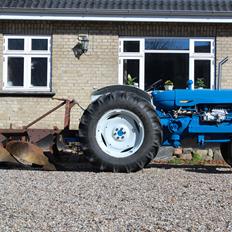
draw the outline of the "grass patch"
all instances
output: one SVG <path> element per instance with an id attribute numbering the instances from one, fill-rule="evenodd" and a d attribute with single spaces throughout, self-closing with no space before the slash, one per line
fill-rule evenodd
<path id="1" fill-rule="evenodd" d="M 203 160 L 201 156 L 202 155 L 200 155 L 197 153 L 193 153 L 192 156 L 192 160 L 185 160 L 175 157 L 168 162 L 169 164 L 178 165 L 184 164 L 195 165 L 201 164 Z"/>
<path id="2" fill-rule="evenodd" d="M 169 161 L 168 163 L 170 164 L 177 165 L 184 164 L 185 162 L 185 161 L 180 159 L 176 157 L 170 160 Z"/>

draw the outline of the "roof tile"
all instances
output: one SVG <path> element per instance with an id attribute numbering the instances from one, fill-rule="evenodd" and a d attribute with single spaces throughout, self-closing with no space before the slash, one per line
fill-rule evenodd
<path id="1" fill-rule="evenodd" d="M 197 11 L 206 12 L 232 12 L 232 0 L 0 0 L 0 9 L 49 9 L 62 9 L 66 10 L 70 9 L 75 10 L 107 10 L 144 10 L 161 12 L 164 11 L 188 11 L 199 12 Z"/>

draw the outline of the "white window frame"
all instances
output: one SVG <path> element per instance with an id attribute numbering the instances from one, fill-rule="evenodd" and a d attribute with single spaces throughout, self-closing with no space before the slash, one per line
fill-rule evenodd
<path id="1" fill-rule="evenodd" d="M 125 57 L 130 56 L 128 57 L 133 56 L 143 56 L 144 50 L 144 40 L 143 38 L 133 37 L 131 38 L 120 38 L 119 41 L 119 56 L 123 56 Z M 139 52 L 123 52 L 123 50 L 124 46 L 123 46 L 125 41 L 138 41 L 140 44 L 140 48 Z"/>
<path id="2" fill-rule="evenodd" d="M 144 52 L 144 39 L 135 37 L 131 38 L 121 38 L 119 41 L 119 56 L 118 75 L 118 80 L 119 84 L 123 84 L 123 68 L 124 60 L 139 60 L 139 87 L 140 89 L 144 89 L 144 82 L 145 84 L 144 75 Z M 138 52 L 123 52 L 123 47 L 124 41 L 139 41 L 140 43 L 140 51 Z"/>
<path id="3" fill-rule="evenodd" d="M 190 41 L 190 57 L 195 57 L 210 58 L 214 58 L 215 48 L 215 43 L 213 38 L 191 38 Z M 210 46 L 211 50 L 210 53 L 201 53 L 197 52 L 197 53 L 194 52 L 195 48 L 194 46 L 195 42 L 210 42 Z"/>
<path id="4" fill-rule="evenodd" d="M 123 59 L 140 59 L 140 69 L 139 84 L 139 88 L 144 90 L 145 80 L 145 53 L 180 53 L 189 54 L 189 80 L 194 80 L 194 60 L 211 60 L 210 87 L 214 89 L 215 83 L 215 38 L 209 37 L 199 37 L 201 38 L 195 37 L 142 37 L 144 38 L 138 37 L 120 37 L 119 40 L 119 59 L 118 80 L 119 84 L 123 84 Z M 182 39 L 184 38 L 189 39 L 189 50 L 145 50 L 145 38 L 174 39 Z M 197 41 L 209 41 L 211 44 L 211 49 L 210 53 L 194 53 L 194 43 Z M 140 41 L 140 52 L 123 52 L 123 45 L 124 41 Z"/>
<path id="5" fill-rule="evenodd" d="M 25 35 L 27 36 L 21 35 L 5 35 L 4 38 L 3 64 L 3 90 L 12 91 L 44 91 L 46 92 L 51 91 L 51 36 L 33 36 Z M 22 86 L 11 86 L 7 85 L 8 79 L 8 58 L 11 57 L 23 57 L 24 59 L 24 85 Z M 47 86 L 32 86 L 31 83 L 31 59 L 33 58 L 47 58 Z M 8 40 L 11 39 L 24 39 L 24 50 L 8 50 Z M 46 50 L 32 50 L 32 39 L 47 39 L 48 41 L 48 49 Z"/>
<path id="6" fill-rule="evenodd" d="M 195 64 L 194 66 L 195 60 L 206 60 L 210 61 L 211 65 L 210 74 L 210 88 L 213 89 L 215 88 L 215 60 L 214 62 L 215 56 L 215 40 L 212 38 L 193 38 L 191 39 L 190 40 L 190 52 L 189 71 L 189 79 L 193 81 L 193 86 L 195 86 L 195 76 L 194 78 L 195 70 Z M 210 46 L 211 50 L 210 53 L 201 53 L 197 52 L 197 53 L 194 52 L 195 48 L 194 46 L 195 42 L 199 42 L 198 41 L 206 42 L 210 42 Z"/>
<path id="7" fill-rule="evenodd" d="M 202 57 L 192 57 L 191 59 L 190 57 L 189 70 L 189 79 L 193 81 L 193 86 L 195 86 L 195 75 L 194 77 L 195 71 L 195 60 L 206 60 L 210 61 L 210 67 L 211 65 L 210 72 L 210 88 L 213 89 L 215 88 L 215 73 L 214 62 L 214 58 Z"/>
<path id="8" fill-rule="evenodd" d="M 144 77 L 144 57 L 141 57 L 131 56 L 129 57 L 123 57 L 119 59 L 119 72 L 118 70 L 119 76 L 118 74 L 119 81 L 118 79 L 119 83 L 119 84 L 123 84 L 123 68 L 124 60 L 138 60 L 139 62 L 139 87 L 140 89 L 144 89 L 144 82 L 145 84 Z"/>

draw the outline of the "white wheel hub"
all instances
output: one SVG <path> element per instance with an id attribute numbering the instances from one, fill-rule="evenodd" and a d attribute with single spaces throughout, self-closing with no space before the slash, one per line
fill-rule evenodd
<path id="1" fill-rule="evenodd" d="M 115 109 L 107 112 L 101 117 L 97 124 L 96 129 L 96 139 L 99 146 L 104 152 L 113 157 L 118 158 L 122 158 L 127 157 L 134 154 L 141 146 L 143 142 L 144 138 L 144 127 L 142 122 L 138 116 L 132 112 L 127 110 L 121 109 Z"/>

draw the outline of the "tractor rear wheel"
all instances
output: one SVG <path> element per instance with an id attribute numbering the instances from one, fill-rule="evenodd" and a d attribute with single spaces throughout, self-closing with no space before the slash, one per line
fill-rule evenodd
<path id="1" fill-rule="evenodd" d="M 102 88 L 95 91 L 91 94 L 92 101 L 96 100 L 96 99 L 102 95 L 103 95 L 114 92 L 123 91 L 133 93 L 137 95 L 139 97 L 149 102 L 151 102 L 151 96 L 146 92 L 140 89 L 133 86 L 125 85 L 110 85 L 112 86 L 107 86 Z"/>
<path id="2" fill-rule="evenodd" d="M 147 101 L 134 94 L 123 91 L 115 91 L 115 92 L 103 95 L 93 102 L 91 103 L 82 116 L 79 127 L 79 135 L 83 150 L 89 160 L 100 168 L 100 170 L 107 170 L 117 172 L 129 172 L 136 171 L 143 168 L 146 165 L 156 156 L 162 139 L 162 130 L 161 125 L 152 105 Z"/>
<path id="3" fill-rule="evenodd" d="M 228 142 L 230 143 L 222 143 L 220 147 L 222 156 L 226 163 L 230 165 L 231 167 L 232 165 L 232 142 Z"/>

